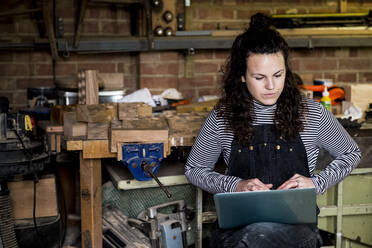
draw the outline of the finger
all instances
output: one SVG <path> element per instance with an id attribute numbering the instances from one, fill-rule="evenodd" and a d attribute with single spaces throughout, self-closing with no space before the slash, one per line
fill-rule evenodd
<path id="1" fill-rule="evenodd" d="M 297 174 L 295 174 L 290 178 L 289 179 L 289 180 L 293 180 L 303 177 L 302 175 L 295 173 Z"/>
<path id="2" fill-rule="evenodd" d="M 297 181 L 295 180 L 290 180 L 288 181 L 287 181 L 277 188 L 278 190 L 287 189 L 295 188 L 299 188 L 300 184 L 298 180 Z"/>

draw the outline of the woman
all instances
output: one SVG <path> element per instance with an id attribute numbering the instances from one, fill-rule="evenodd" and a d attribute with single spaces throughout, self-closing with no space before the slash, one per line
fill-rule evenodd
<path id="1" fill-rule="evenodd" d="M 186 163 L 185 172 L 186 176 L 191 183 L 211 193 L 300 188 L 315 188 L 317 194 L 324 193 L 327 189 L 343 180 L 356 166 L 360 160 L 361 154 L 358 146 L 333 116 L 320 104 L 301 95 L 288 64 L 288 45 L 282 36 L 275 30 L 270 27 L 270 19 L 262 14 L 252 16 L 249 29 L 235 39 L 224 77 L 224 94 L 217 105 L 207 118 L 197 138 Z M 212 247 L 317 247 L 317 228 L 310 225 L 294 225 L 274 223 L 254 223 L 239 229 L 229 230 L 217 230 L 212 237 Z M 319 148 L 327 150 L 335 159 L 318 174 L 314 174 Z M 225 175 L 214 172 L 214 166 L 221 153 L 227 166 Z"/>

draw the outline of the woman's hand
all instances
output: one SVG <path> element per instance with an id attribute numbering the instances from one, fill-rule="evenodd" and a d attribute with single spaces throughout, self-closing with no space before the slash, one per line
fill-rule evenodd
<path id="1" fill-rule="evenodd" d="M 301 175 L 297 174 L 295 174 L 295 175 L 281 185 L 276 189 L 280 190 L 282 189 L 299 188 L 313 188 L 315 187 L 311 179 Z"/>
<path id="2" fill-rule="evenodd" d="M 237 185 L 235 192 L 252 191 L 266 190 L 270 190 L 273 186 L 272 184 L 265 184 L 258 179 L 256 178 L 252 179 L 249 179 L 240 181 Z"/>

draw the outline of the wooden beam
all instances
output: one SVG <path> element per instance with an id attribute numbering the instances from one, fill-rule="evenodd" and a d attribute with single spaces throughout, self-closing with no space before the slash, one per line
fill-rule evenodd
<path id="1" fill-rule="evenodd" d="M 74 39 L 74 47 L 77 48 L 79 43 L 82 27 L 84 20 L 86 10 L 87 6 L 88 0 L 81 0 L 79 8 L 78 19 L 77 17 L 78 22 L 77 22 L 75 34 Z"/>
<path id="2" fill-rule="evenodd" d="M 29 14 L 41 11 L 41 9 L 39 8 L 35 8 L 33 9 L 19 9 L 13 10 L 2 12 L 0 13 L 0 17 L 7 17 L 16 15 L 20 15 Z"/>
<path id="3" fill-rule="evenodd" d="M 82 244 L 82 248 L 102 248 L 102 191 L 101 187 L 102 182 L 101 175 L 101 159 L 84 159 L 82 151 L 80 153 L 80 189 L 81 211 L 81 228 Z"/>
<path id="4" fill-rule="evenodd" d="M 48 40 L 49 40 L 52 57 L 55 61 L 56 60 L 58 59 L 58 53 L 55 36 L 54 31 L 52 16 L 52 1 L 50 0 L 44 0 L 43 3 L 43 17 L 46 29 L 48 36 Z"/>
<path id="5" fill-rule="evenodd" d="M 76 151 L 83 150 L 83 141 L 81 140 L 67 140 L 66 143 L 66 147 L 67 151 Z"/>
<path id="6" fill-rule="evenodd" d="M 342 13 L 346 13 L 347 11 L 347 0 L 339 0 L 340 12 Z"/>
<path id="7" fill-rule="evenodd" d="M 117 154 L 115 153 L 110 152 L 109 148 L 109 144 L 108 140 L 85 140 L 87 141 L 83 141 L 83 157 L 84 159 L 103 158 L 116 158 Z"/>

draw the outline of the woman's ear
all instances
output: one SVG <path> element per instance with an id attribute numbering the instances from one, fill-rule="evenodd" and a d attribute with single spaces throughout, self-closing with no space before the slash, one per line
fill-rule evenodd
<path id="1" fill-rule="evenodd" d="M 244 76 L 242 74 L 241 79 L 241 81 L 244 83 L 246 83 L 246 80 Z"/>

